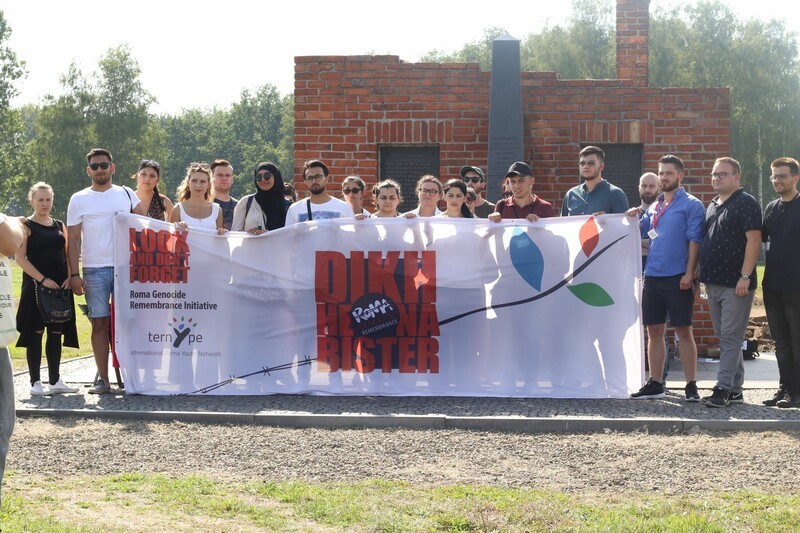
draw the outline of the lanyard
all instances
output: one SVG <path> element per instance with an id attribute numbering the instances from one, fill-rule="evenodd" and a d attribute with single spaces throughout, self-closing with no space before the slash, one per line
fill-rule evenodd
<path id="1" fill-rule="evenodd" d="M 677 198 L 674 197 L 672 201 L 668 205 L 664 205 L 661 201 L 657 204 L 653 218 L 653 229 L 656 230 L 660 217 L 676 202 Z"/>

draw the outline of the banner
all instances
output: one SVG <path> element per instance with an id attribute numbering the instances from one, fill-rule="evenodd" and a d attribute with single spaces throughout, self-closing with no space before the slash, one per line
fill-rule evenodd
<path id="1" fill-rule="evenodd" d="M 171 224 L 121 213 L 115 219 L 115 292 L 116 348 L 129 394 L 309 394 L 622 398 L 639 389 L 643 381 L 643 335 L 640 320 L 641 257 L 638 225 L 622 215 L 556 218 L 532 224 L 523 221 L 491 222 L 480 219 L 414 218 L 315 221 L 298 224 L 258 236 L 235 232 L 223 236 L 197 227 L 178 235 Z"/>

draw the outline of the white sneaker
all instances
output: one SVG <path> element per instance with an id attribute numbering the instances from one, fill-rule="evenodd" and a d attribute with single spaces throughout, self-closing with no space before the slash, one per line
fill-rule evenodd
<path id="1" fill-rule="evenodd" d="M 49 386 L 49 390 L 51 394 L 77 393 L 79 389 L 75 387 L 71 387 L 65 384 L 60 377 L 57 383 Z"/>
<path id="2" fill-rule="evenodd" d="M 51 393 L 46 386 L 43 385 L 41 381 L 37 381 L 32 385 L 30 395 L 33 396 L 43 396 L 50 395 Z"/>

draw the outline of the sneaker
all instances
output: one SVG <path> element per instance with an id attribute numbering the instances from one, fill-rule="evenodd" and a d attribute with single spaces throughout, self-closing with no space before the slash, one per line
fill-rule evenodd
<path id="1" fill-rule="evenodd" d="M 773 397 L 767 400 L 762 401 L 762 405 L 773 407 L 777 405 L 779 401 L 783 400 L 788 393 L 786 389 L 781 388 L 775 393 Z"/>
<path id="2" fill-rule="evenodd" d="M 713 387 L 713 394 L 705 401 L 704 405 L 708 407 L 717 408 L 725 407 L 729 404 L 730 398 L 730 392 L 723 388 L 719 387 Z"/>
<path id="3" fill-rule="evenodd" d="M 46 386 L 43 385 L 41 381 L 37 381 L 31 386 L 31 390 L 30 392 L 31 396 L 43 396 L 50 395 L 51 393 Z"/>
<path id="4" fill-rule="evenodd" d="M 79 389 L 75 387 L 71 387 L 65 384 L 60 377 L 56 384 L 49 385 L 49 389 L 52 394 L 77 393 Z"/>
<path id="5" fill-rule="evenodd" d="M 732 404 L 742 404 L 744 403 L 744 399 L 743 394 L 742 392 L 737 393 L 733 392 L 731 392 L 729 398 L 729 403 Z"/>
<path id="6" fill-rule="evenodd" d="M 110 385 L 106 383 L 103 379 L 98 379 L 93 387 L 88 391 L 92 394 L 106 394 L 111 392 L 111 388 Z"/>
<path id="7" fill-rule="evenodd" d="M 789 408 L 800 407 L 800 393 L 794 392 L 789 392 L 782 399 L 778 401 L 776 405 L 781 408 Z"/>
<path id="8" fill-rule="evenodd" d="M 690 381 L 685 387 L 685 402 L 696 403 L 700 401 L 700 399 L 696 383 L 696 381 Z"/>
<path id="9" fill-rule="evenodd" d="M 647 382 L 638 392 L 631 394 L 631 399 L 653 399 L 665 397 L 665 390 L 663 384 L 653 380 L 651 377 Z"/>

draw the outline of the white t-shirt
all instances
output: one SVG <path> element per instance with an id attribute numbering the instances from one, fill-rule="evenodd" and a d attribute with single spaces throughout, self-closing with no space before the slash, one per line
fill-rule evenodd
<path id="1" fill-rule="evenodd" d="M 84 189 L 72 195 L 69 202 L 67 212 L 67 226 L 81 225 L 82 237 L 81 256 L 83 267 L 109 267 L 114 265 L 114 240 L 113 217 L 117 212 L 129 212 L 141 202 L 133 190 L 125 186 L 112 185 L 109 189 L 102 191 L 95 191 L 90 188 Z"/>
<path id="2" fill-rule="evenodd" d="M 180 220 L 187 223 L 189 227 L 205 228 L 210 229 L 217 229 L 217 220 L 220 209 L 220 205 L 213 202 L 211 204 L 211 213 L 209 216 L 202 219 L 193 218 L 187 214 L 182 203 L 178 204 L 180 212 Z"/>
<path id="3" fill-rule="evenodd" d="M 420 210 L 420 206 L 418 206 L 418 207 L 408 212 L 414 214 L 418 217 L 422 215 L 419 214 Z M 432 216 L 438 216 L 442 214 L 443 212 L 438 207 L 435 207 L 434 215 Z"/>
<path id="4" fill-rule="evenodd" d="M 292 203 L 287 211 L 286 220 L 286 225 L 308 221 L 308 209 L 307 205 L 310 203 L 312 215 L 312 221 L 341 218 L 354 218 L 353 208 L 345 202 L 337 198 L 331 197 L 327 202 L 320 204 L 316 204 L 307 199 Z"/>

